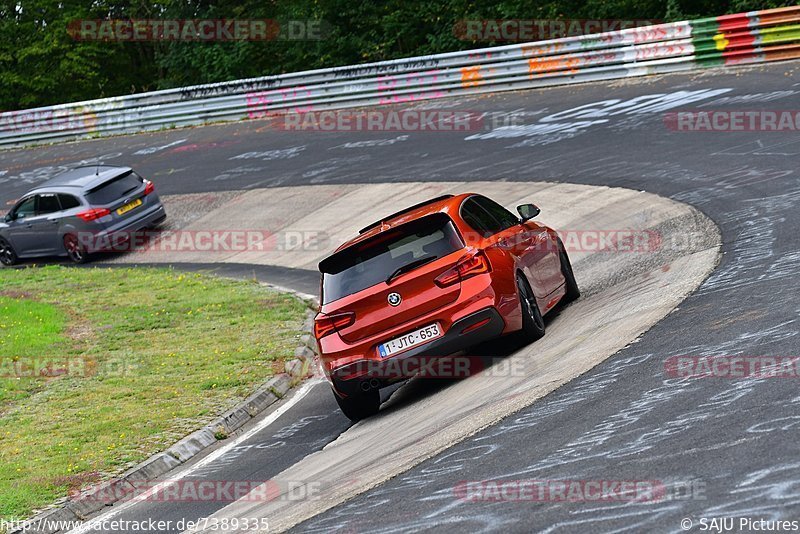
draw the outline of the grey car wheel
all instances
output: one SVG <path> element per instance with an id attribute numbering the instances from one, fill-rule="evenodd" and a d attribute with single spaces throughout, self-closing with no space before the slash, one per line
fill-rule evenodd
<path id="1" fill-rule="evenodd" d="M 17 263 L 18 257 L 12 245 L 4 238 L 0 238 L 0 263 L 7 266 L 12 266 Z"/>
<path id="2" fill-rule="evenodd" d="M 74 235 L 69 234 L 64 237 L 64 248 L 69 258 L 73 263 L 82 264 L 88 261 L 88 254 L 85 248 Z"/>

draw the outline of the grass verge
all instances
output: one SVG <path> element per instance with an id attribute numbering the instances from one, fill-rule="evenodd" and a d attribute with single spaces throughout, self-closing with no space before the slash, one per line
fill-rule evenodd
<path id="1" fill-rule="evenodd" d="M 0 270 L 0 519 L 20 519 L 85 484 L 114 475 L 158 452 L 205 423 L 246 396 L 292 357 L 306 308 L 300 300 L 259 285 L 161 269 L 77 269 L 54 267 Z"/>

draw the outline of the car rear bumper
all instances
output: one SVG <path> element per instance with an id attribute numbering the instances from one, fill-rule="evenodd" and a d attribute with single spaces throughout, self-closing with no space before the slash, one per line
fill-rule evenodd
<path id="1" fill-rule="evenodd" d="M 122 224 L 118 226 L 114 226 L 95 233 L 91 241 L 92 245 L 87 247 L 90 252 L 107 252 L 116 250 L 115 248 L 120 242 L 124 242 L 137 232 L 149 228 L 156 226 L 165 220 L 167 216 L 163 205 L 159 202 L 158 204 L 151 206 L 134 219 L 127 220 Z"/>
<path id="2" fill-rule="evenodd" d="M 463 378 L 476 370 L 469 368 L 469 360 L 463 360 L 431 366 L 431 363 L 502 335 L 505 328 L 505 322 L 495 307 L 487 307 L 455 321 L 443 336 L 435 340 L 383 360 L 369 359 L 360 360 L 337 368 L 332 371 L 329 378 L 335 390 L 342 396 L 347 396 L 371 389 L 383 387 L 395 382 L 409 378 L 418 373 L 426 373 L 430 376 L 441 378 Z"/>

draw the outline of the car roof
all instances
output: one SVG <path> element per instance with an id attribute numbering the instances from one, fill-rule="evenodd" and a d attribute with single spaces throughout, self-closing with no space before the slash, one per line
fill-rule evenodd
<path id="1" fill-rule="evenodd" d="M 29 191 L 25 196 L 35 193 L 39 193 L 52 188 L 78 188 L 82 190 L 86 190 L 133 170 L 129 167 L 121 166 L 99 165 L 88 165 L 75 168 L 64 172 L 38 186 L 33 190 Z"/>
<path id="2" fill-rule="evenodd" d="M 438 197 L 402 210 L 364 228 L 358 236 L 346 242 L 336 249 L 337 252 L 368 239 L 383 232 L 414 220 L 438 213 L 447 213 L 452 219 L 453 214 L 457 214 L 462 202 L 467 198 L 476 194 L 474 193 L 464 193 L 456 195 L 449 195 Z"/>

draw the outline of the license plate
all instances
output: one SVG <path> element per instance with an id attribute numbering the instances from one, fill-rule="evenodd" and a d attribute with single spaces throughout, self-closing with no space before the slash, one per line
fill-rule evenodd
<path id="1" fill-rule="evenodd" d="M 134 209 L 142 204 L 142 199 L 137 199 L 125 205 L 116 210 L 117 215 L 122 215 Z"/>
<path id="2" fill-rule="evenodd" d="M 405 351 L 413 347 L 424 344 L 442 336 L 440 328 L 438 324 L 432 324 L 391 340 L 378 346 L 378 351 L 381 358 L 385 358 L 392 355 Z"/>

